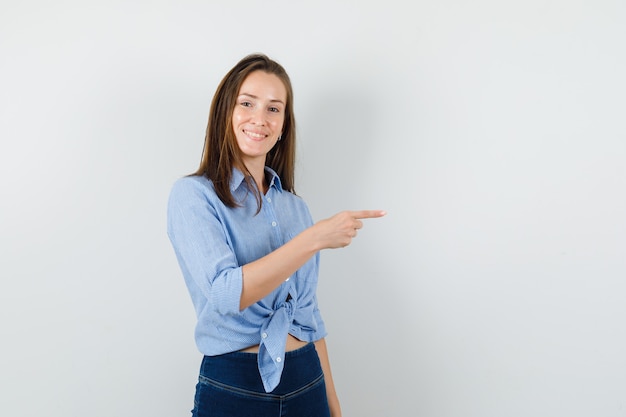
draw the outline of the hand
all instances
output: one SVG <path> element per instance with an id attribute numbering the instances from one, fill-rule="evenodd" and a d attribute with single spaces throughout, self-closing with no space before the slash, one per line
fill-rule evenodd
<path id="1" fill-rule="evenodd" d="M 357 236 L 358 230 L 363 227 L 363 223 L 360 219 L 383 217 L 387 212 L 380 210 L 363 210 L 361 211 L 343 211 L 327 219 L 317 222 L 312 228 L 315 232 L 315 236 L 322 249 L 329 248 L 339 248 L 344 247 L 350 244 L 353 238 Z"/>

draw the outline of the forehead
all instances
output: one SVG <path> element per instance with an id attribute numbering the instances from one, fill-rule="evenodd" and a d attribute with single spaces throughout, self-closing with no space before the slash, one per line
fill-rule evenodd
<path id="1" fill-rule="evenodd" d="M 257 98 L 271 100 L 278 100 L 286 102 L 287 94 L 285 85 L 279 77 L 274 74 L 265 72 L 260 70 L 258 70 L 249 74 L 242 83 L 239 91 L 239 95 L 246 94 Z"/>

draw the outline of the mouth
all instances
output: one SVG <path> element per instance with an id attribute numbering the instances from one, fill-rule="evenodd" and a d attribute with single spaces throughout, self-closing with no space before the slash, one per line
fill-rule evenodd
<path id="1" fill-rule="evenodd" d="M 260 133 L 249 131 L 244 129 L 243 132 L 246 135 L 252 139 L 258 140 L 263 139 L 267 137 L 267 135 Z"/>

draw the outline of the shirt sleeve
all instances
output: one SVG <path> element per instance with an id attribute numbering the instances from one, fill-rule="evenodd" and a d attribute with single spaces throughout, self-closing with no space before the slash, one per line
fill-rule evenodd
<path id="1" fill-rule="evenodd" d="M 314 342 L 322 338 L 327 336 L 327 331 L 318 306 L 316 296 L 311 300 L 311 305 L 305 306 L 299 306 L 298 310 L 294 318 L 294 320 L 290 329 L 290 333 L 300 340 L 308 342 Z"/>
<path id="2" fill-rule="evenodd" d="M 218 200 L 210 185 L 192 177 L 185 177 L 177 181 L 172 188 L 168 202 L 167 219 L 167 232 L 196 309 L 210 308 L 223 315 L 238 315 L 242 288 L 242 269 L 239 265 L 215 206 Z"/>

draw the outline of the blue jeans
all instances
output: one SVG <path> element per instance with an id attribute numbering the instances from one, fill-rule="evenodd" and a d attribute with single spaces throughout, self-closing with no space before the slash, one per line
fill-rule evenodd
<path id="1" fill-rule="evenodd" d="M 330 417 L 323 373 L 314 344 L 311 343 L 297 350 L 286 352 L 285 363 L 281 381 L 273 392 L 265 393 L 257 365 L 257 353 L 236 352 L 217 356 L 204 356 L 202 363 L 194 401 L 192 417 Z"/>

